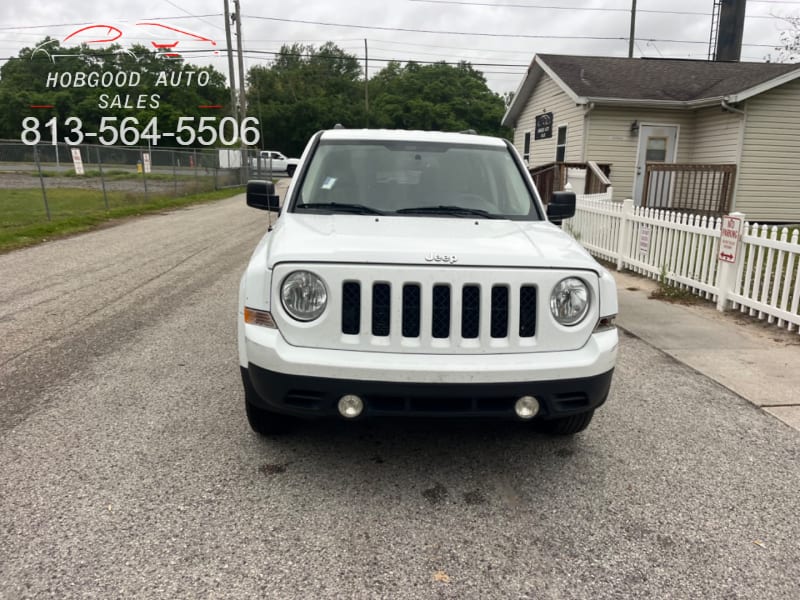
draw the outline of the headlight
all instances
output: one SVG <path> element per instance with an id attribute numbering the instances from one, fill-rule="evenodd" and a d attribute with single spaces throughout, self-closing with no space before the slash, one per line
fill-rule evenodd
<path id="1" fill-rule="evenodd" d="M 299 321 L 310 321 L 319 317 L 325 309 L 327 301 L 327 292 L 324 282 L 316 275 L 308 271 L 296 271 L 289 274 L 283 281 L 281 289 L 281 297 L 283 306 L 290 316 Z"/>
<path id="2" fill-rule="evenodd" d="M 588 312 L 589 306 L 589 291 L 587 286 L 581 279 L 570 277 L 562 280 L 555 286 L 551 294 L 550 303 L 551 312 L 556 321 L 565 326 L 573 326 L 582 321 Z"/>

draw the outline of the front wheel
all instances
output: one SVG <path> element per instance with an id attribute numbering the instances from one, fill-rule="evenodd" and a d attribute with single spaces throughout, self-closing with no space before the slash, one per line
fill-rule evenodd
<path id="1" fill-rule="evenodd" d="M 594 410 L 590 410 L 585 412 L 565 417 L 541 421 L 539 425 L 540 430 L 548 434 L 565 436 L 568 435 L 573 435 L 582 431 L 587 428 L 593 418 Z"/>

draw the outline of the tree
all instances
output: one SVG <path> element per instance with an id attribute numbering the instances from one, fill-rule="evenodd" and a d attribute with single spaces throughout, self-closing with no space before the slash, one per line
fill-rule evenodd
<path id="1" fill-rule="evenodd" d="M 775 62 L 784 63 L 791 63 L 800 61 L 800 17 L 781 17 L 788 24 L 788 28 L 781 31 L 779 37 L 781 46 L 776 47 L 777 54 Z"/>
<path id="2" fill-rule="evenodd" d="M 510 133 L 499 124 L 506 109 L 504 99 L 490 90 L 482 73 L 476 70 L 468 63 L 462 62 L 457 65 L 450 65 L 443 62 L 427 65 L 410 62 L 403 67 L 397 62 L 391 62 L 377 74 L 369 84 L 373 100 L 375 124 L 382 127 L 452 131 L 472 129 L 483 134 L 506 136 Z"/>
<path id="3" fill-rule="evenodd" d="M 339 49 L 335 44 L 329 42 L 318 49 L 298 44 L 282 47 L 272 66 L 256 66 L 249 71 L 247 95 L 250 115 L 258 117 L 262 125 L 264 146 L 297 155 L 316 131 L 330 128 L 339 123 L 347 127 L 368 127 L 458 131 L 473 129 L 480 133 L 508 136 L 510 132 L 499 125 L 505 110 L 504 98 L 489 90 L 484 75 L 465 62 L 453 66 L 443 62 L 430 65 L 409 62 L 404 66 L 394 61 L 390 62 L 369 81 L 370 113 L 366 115 L 362 70 L 357 58 Z"/>
<path id="4" fill-rule="evenodd" d="M 257 66 L 249 69 L 247 96 L 250 115 L 258 118 L 262 128 L 262 147 L 281 150 L 292 155 L 299 155 L 310 137 L 318 130 L 331 128 L 338 123 L 350 127 L 364 126 L 363 85 L 361 78 L 361 67 L 356 57 L 346 53 L 330 41 L 319 48 L 303 44 L 284 45 L 271 66 Z"/>

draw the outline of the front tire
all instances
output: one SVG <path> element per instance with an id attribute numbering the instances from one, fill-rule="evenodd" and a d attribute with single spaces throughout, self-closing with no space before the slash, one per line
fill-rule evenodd
<path id="1" fill-rule="evenodd" d="M 539 425 L 541 431 L 548 434 L 561 436 L 574 435 L 586 429 L 589 425 L 593 417 L 594 410 L 590 410 L 585 412 L 549 420 L 542 421 Z"/>

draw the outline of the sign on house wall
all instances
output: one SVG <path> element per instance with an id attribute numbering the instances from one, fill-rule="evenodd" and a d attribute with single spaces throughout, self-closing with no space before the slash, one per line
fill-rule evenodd
<path id="1" fill-rule="evenodd" d="M 534 139 L 536 140 L 550 138 L 552 137 L 553 112 L 548 112 L 535 117 L 535 132 Z"/>

